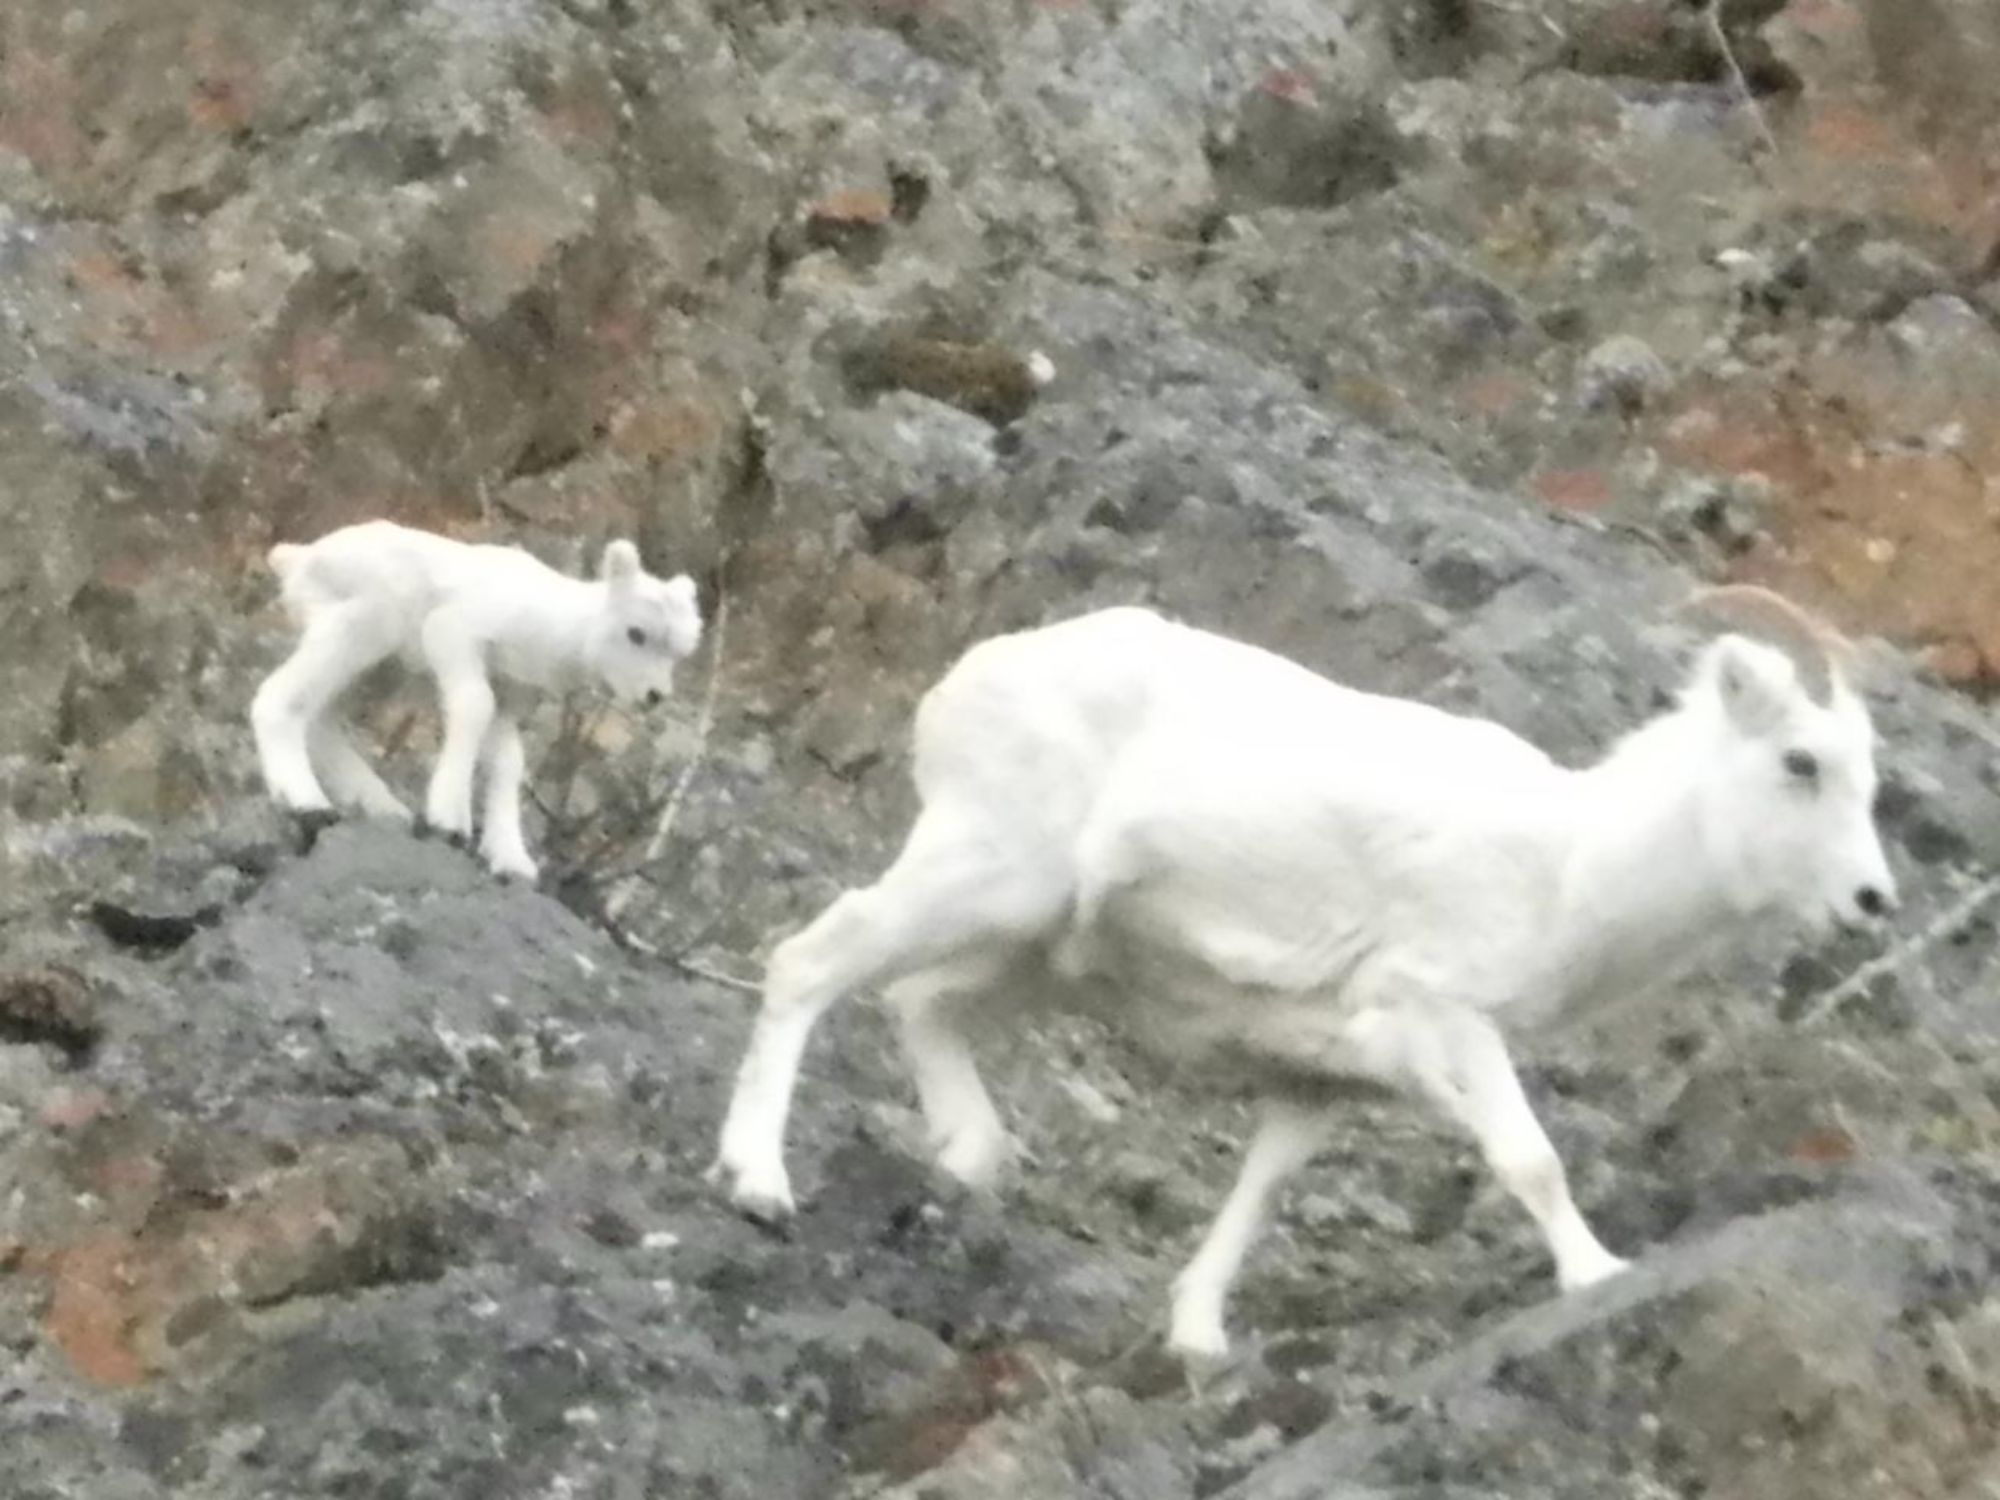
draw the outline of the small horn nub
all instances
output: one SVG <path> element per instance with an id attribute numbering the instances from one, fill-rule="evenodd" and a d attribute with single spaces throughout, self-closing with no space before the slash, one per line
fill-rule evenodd
<path id="1" fill-rule="evenodd" d="M 1830 703 L 1835 682 L 1842 680 L 1842 660 L 1852 647 L 1836 630 L 1769 588 L 1748 584 L 1732 584 L 1700 588 L 1681 606 L 1684 610 L 1709 616 L 1725 625 L 1758 635 L 1785 652 L 1797 668 L 1803 685 L 1812 700 L 1823 705 Z"/>

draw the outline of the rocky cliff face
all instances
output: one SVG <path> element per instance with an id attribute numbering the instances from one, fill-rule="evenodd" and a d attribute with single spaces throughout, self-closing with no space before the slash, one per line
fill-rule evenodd
<path id="1" fill-rule="evenodd" d="M 1994 676 L 2000 408 L 2000 20 L 1983 0 L 1530 1 L 644 0 L 21 4 L 0 25 L 0 798 L 0 1339 L 0 1476 L 9 1495 L 1033 1496 L 1983 1496 L 1999 1457 L 2000 1074 L 1991 1059 L 1999 809 L 1979 691 Z M 996 1085 L 1032 1159 L 996 1202 L 932 1179 L 885 1033 L 862 1006 L 825 1027 L 801 1092 L 794 1164 L 813 1206 L 785 1239 L 736 1219 L 699 1184 L 750 997 L 615 945 L 593 918 L 674 809 L 627 925 L 701 971 L 749 978 L 770 939 L 878 865 L 910 810 L 902 748 L 915 695 L 978 635 L 1108 602 L 1146 600 L 1370 686 L 1486 713 L 1579 760 L 1653 708 L 1686 646 L 1665 615 L 1694 573 L 1773 580 L 1890 644 L 1876 653 L 1887 831 L 1911 905 L 1890 943 L 1769 951 L 1541 1048 L 1531 1087 L 1607 1240 L 1643 1265 L 1602 1293 L 1557 1303 L 1529 1231 L 1456 1140 L 1411 1113 L 1367 1109 L 1302 1185 L 1242 1287 L 1243 1364 L 1193 1392 L 1156 1352 L 1164 1285 L 1230 1177 L 1241 1118 L 1162 1082 L 1081 1024 L 995 1040 Z M 615 533 L 702 579 L 712 638 L 666 723 L 551 703 L 534 725 L 546 892 L 499 888 L 453 850 L 342 827 L 306 851 L 256 799 L 244 705 L 285 644 L 260 558 L 268 544 L 377 514 L 526 545 L 573 569 Z M 423 693 L 381 692 L 363 714 L 394 775 L 420 776 L 436 729 Z"/>

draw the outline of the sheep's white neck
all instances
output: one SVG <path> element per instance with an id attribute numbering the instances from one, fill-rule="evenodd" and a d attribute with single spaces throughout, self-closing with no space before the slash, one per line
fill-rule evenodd
<path id="1" fill-rule="evenodd" d="M 553 574 L 545 588 L 517 602 L 502 618 L 494 638 L 503 658 L 501 665 L 510 677 L 541 686 L 560 687 L 581 670 L 592 628 L 605 612 L 607 583 Z"/>
<path id="2" fill-rule="evenodd" d="M 1711 731 L 1696 714 L 1681 710 L 1663 716 L 1630 735 L 1596 766 L 1575 773 L 1570 845 L 1564 867 L 1553 951 L 1567 999 L 1577 999 L 1599 988 L 1660 980 L 1688 967 L 1734 926 L 1738 917 L 1703 839 L 1697 800 L 1697 769 L 1707 762 L 1701 742 Z"/>

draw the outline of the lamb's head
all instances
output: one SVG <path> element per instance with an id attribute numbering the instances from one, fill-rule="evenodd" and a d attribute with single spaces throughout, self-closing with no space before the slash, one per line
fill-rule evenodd
<path id="1" fill-rule="evenodd" d="M 1683 704 L 1702 741 L 1697 813 L 1705 849 L 1717 863 L 1733 906 L 1745 915 L 1786 910 L 1815 928 L 1864 923 L 1885 915 L 1896 905 L 1896 889 L 1875 824 L 1874 732 L 1867 708 L 1842 671 L 1847 642 L 1779 596 L 1749 585 L 1703 590 L 1692 606 L 1756 636 L 1731 632 L 1708 645 Z"/>
<path id="2" fill-rule="evenodd" d="M 672 692 L 675 664 L 696 650 L 702 632 L 695 583 L 685 574 L 664 580 L 645 573 L 636 547 L 630 541 L 616 540 L 605 548 L 602 564 L 603 605 L 588 644 L 588 664 L 620 700 L 653 706 Z"/>

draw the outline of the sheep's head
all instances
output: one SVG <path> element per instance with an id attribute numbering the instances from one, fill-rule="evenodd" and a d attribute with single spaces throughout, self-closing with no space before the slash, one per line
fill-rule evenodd
<path id="1" fill-rule="evenodd" d="M 702 630 L 694 582 L 684 574 L 662 580 L 644 572 L 636 546 L 620 539 L 606 546 L 600 574 L 604 592 L 603 608 L 589 645 L 590 666 L 621 701 L 655 705 L 672 691 L 675 665 L 697 648 Z"/>
<path id="2" fill-rule="evenodd" d="M 1815 927 L 1860 924 L 1883 916 L 1895 906 L 1896 890 L 1875 824 L 1874 730 L 1866 707 L 1843 668 L 1852 648 L 1830 628 L 1768 590 L 1741 585 L 1704 590 L 1689 606 L 1737 630 L 1709 644 L 1696 670 L 1688 705 L 1711 738 L 1699 812 L 1705 843 L 1724 868 L 1733 904 L 1746 913 L 1784 908 Z"/>

